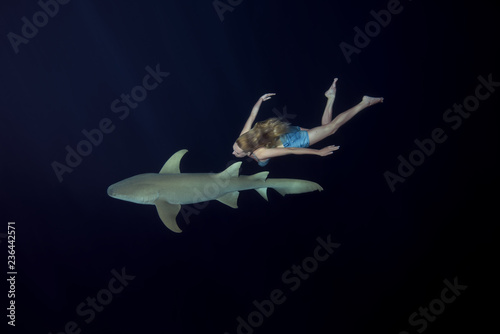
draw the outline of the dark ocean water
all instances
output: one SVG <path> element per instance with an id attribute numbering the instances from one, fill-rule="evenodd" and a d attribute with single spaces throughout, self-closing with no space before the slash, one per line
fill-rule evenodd
<path id="1" fill-rule="evenodd" d="M 499 302 L 492 294 L 495 284 L 498 169 L 498 105 L 500 90 L 497 11 L 487 2 L 373 1 L 158 1 L 4 1 L 0 4 L 0 25 L 3 36 L 0 51 L 0 163 L 2 289 L 0 302 L 5 333 L 402 333 L 484 332 L 495 321 Z M 177 221 L 186 231 L 178 235 L 165 228 L 154 207 L 110 199 L 105 190 L 115 182 L 140 173 L 158 172 L 166 160 L 179 149 L 189 149 L 181 164 L 181 172 L 220 172 L 233 161 L 232 146 L 255 102 L 264 93 L 274 92 L 278 95 L 263 103 L 257 121 L 285 114 L 291 123 L 309 128 L 319 125 L 326 100 L 323 94 L 338 76 L 334 115 L 358 103 L 363 95 L 384 96 L 385 102 L 361 112 L 334 135 L 313 147 L 342 146 L 330 157 L 290 156 L 273 159 L 265 169 L 243 159 L 241 175 L 250 175 L 266 169 L 272 178 L 296 178 L 318 182 L 325 191 L 283 197 L 270 189 L 268 203 L 254 191 L 241 191 L 238 210 L 215 201 L 184 208 Z M 8 238 L 8 222 L 15 222 L 15 297 L 9 297 Z M 10 301 L 15 301 L 15 327 L 7 325 Z M 86 153 L 81 159 L 66 160 L 69 149 Z M 319 246 L 330 243 L 331 254 Z M 95 141 L 87 146 L 85 133 Z M 414 161 L 413 168 L 402 161 Z"/>

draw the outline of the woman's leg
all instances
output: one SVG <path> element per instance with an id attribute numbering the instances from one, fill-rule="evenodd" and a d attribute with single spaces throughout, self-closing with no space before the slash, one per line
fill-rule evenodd
<path id="1" fill-rule="evenodd" d="M 336 93 L 336 83 L 338 79 L 339 78 L 335 78 L 331 87 L 325 92 L 325 96 L 328 98 L 327 103 L 322 117 L 322 121 L 321 124 L 324 125 L 329 124 L 332 120 L 332 107 L 335 99 Z"/>
<path id="2" fill-rule="evenodd" d="M 377 103 L 383 102 L 383 98 L 379 98 L 364 96 L 361 102 L 355 106 L 342 113 L 338 115 L 330 122 L 324 125 L 316 127 L 312 129 L 308 130 L 310 146 L 335 133 L 339 128 L 353 117 L 362 110 L 368 107 Z"/>

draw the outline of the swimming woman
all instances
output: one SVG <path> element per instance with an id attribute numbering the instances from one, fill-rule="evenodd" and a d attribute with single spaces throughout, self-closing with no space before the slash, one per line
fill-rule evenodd
<path id="1" fill-rule="evenodd" d="M 233 146 L 233 155 L 240 158 L 248 156 L 257 161 L 259 165 L 263 167 L 268 163 L 270 158 L 292 154 L 300 155 L 307 154 L 326 156 L 339 149 L 339 146 L 332 145 L 319 149 L 313 149 L 308 147 L 335 133 L 341 126 L 362 110 L 375 104 L 383 102 L 383 97 L 379 98 L 364 96 L 359 104 L 336 116 L 332 121 L 332 107 L 335 99 L 337 78 L 335 78 L 332 85 L 325 93 L 327 100 L 326 106 L 322 117 L 321 126 L 308 129 L 296 126 L 291 126 L 287 123 L 277 118 L 271 118 L 257 123 L 251 128 L 260 108 L 262 102 L 270 99 L 275 93 L 264 94 L 257 102 L 254 106 L 239 136 Z"/>

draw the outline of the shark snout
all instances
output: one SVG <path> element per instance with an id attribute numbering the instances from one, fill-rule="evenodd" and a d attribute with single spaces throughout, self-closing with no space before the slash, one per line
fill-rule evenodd
<path id="1" fill-rule="evenodd" d="M 107 192 L 108 196 L 113 197 L 115 197 L 115 193 L 113 189 L 113 186 L 109 186 L 107 190 Z"/>

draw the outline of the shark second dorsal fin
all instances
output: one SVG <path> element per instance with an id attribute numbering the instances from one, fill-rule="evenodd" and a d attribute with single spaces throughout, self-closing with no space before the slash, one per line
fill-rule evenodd
<path id="1" fill-rule="evenodd" d="M 237 162 L 231 165 L 222 172 L 218 173 L 218 176 L 222 177 L 226 177 L 228 178 L 233 177 L 237 177 L 239 176 L 239 172 L 242 162 L 240 161 L 241 162 Z"/>
<path id="2" fill-rule="evenodd" d="M 256 174 L 249 176 L 248 179 L 253 180 L 265 181 L 267 179 L 269 172 L 267 171 L 263 171 L 265 172 L 260 172 Z M 260 188 L 254 189 L 267 201 L 268 201 L 267 190 L 266 186 L 262 188 Z"/>
<path id="3" fill-rule="evenodd" d="M 267 179 L 269 172 L 270 171 L 263 171 L 265 172 L 260 172 L 253 175 L 248 176 L 248 179 L 253 180 L 261 180 L 265 181 Z"/>
<path id="4" fill-rule="evenodd" d="M 185 149 L 181 150 L 180 150 L 171 156 L 166 162 L 162 168 L 159 173 L 162 174 L 179 174 L 180 172 L 180 161 L 184 155 L 189 151 Z"/>

